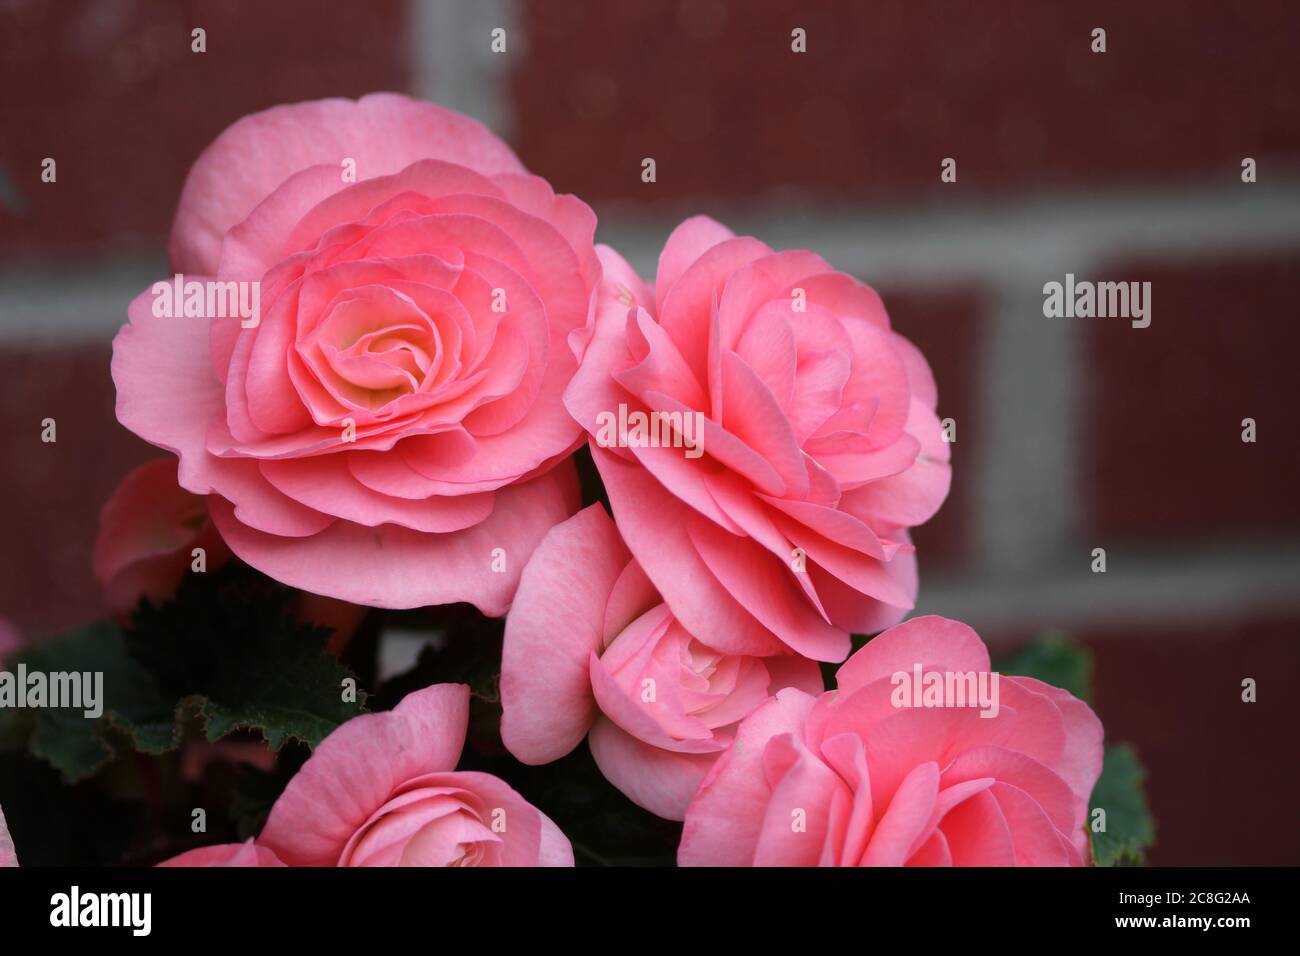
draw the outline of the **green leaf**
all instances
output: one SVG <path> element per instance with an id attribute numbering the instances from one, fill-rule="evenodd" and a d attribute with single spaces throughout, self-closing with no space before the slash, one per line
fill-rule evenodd
<path id="1" fill-rule="evenodd" d="M 79 709 L 0 710 L 0 746 L 26 746 L 74 782 L 92 775 L 122 750 L 158 755 L 178 748 L 186 723 L 199 722 L 210 742 L 242 729 L 257 731 L 277 752 L 290 739 L 315 747 L 332 729 L 364 710 L 365 693 L 358 691 L 356 703 L 343 701 L 343 683 L 354 675 L 323 649 L 329 631 L 297 622 L 293 612 L 293 593 L 246 569 L 234 567 L 209 575 L 191 575 L 174 600 L 156 608 L 144 601 L 127 633 L 106 622 L 37 645 L 19 658 L 30 671 L 103 673 L 103 716 L 87 719 Z"/>
<path id="2" fill-rule="evenodd" d="M 344 682 L 356 677 L 323 649 L 330 631 L 297 621 L 293 609 L 294 593 L 236 566 L 218 572 L 205 581 L 195 574 L 187 578 L 175 600 L 157 608 L 145 603 L 138 611 L 127 640 L 133 656 L 151 671 L 163 692 L 176 701 L 178 719 L 199 719 L 205 725 L 207 739 L 213 742 L 239 729 L 257 730 L 277 752 L 288 740 L 300 740 L 313 748 L 338 725 L 364 711 L 365 693 L 358 690 L 355 703 L 343 700 Z"/>
<path id="3" fill-rule="evenodd" d="M 1091 835 L 1094 858 L 1098 866 L 1117 866 L 1142 865 L 1146 852 L 1155 841 L 1155 824 L 1145 795 L 1144 782 L 1146 774 L 1133 748 L 1126 743 L 1106 747 L 1102 773 L 1093 791 L 1087 824 Z M 1096 809 L 1104 810 L 1106 830 L 1102 832 L 1091 832 Z"/>
<path id="4" fill-rule="evenodd" d="M 123 636 L 113 624 L 100 623 L 42 643 L 22 654 L 8 669 L 15 672 L 18 662 L 25 665 L 28 673 L 85 672 L 102 674 L 102 717 L 86 718 L 83 709 L 0 710 L 0 737 L 10 744 L 25 742 L 33 754 L 40 756 L 72 782 L 92 775 L 115 754 L 114 742 L 125 741 L 129 747 L 148 753 L 161 753 L 176 745 L 172 718 L 173 702 L 161 693 L 150 675 L 129 654 Z"/>
<path id="5" fill-rule="evenodd" d="M 1066 690 L 1081 700 L 1090 701 L 1092 691 L 1091 684 L 1093 665 L 1091 653 L 1085 648 L 1059 635 L 1048 634 L 1022 646 L 1009 654 L 1001 655 L 993 661 L 994 671 L 1011 676 L 1027 676 Z"/>

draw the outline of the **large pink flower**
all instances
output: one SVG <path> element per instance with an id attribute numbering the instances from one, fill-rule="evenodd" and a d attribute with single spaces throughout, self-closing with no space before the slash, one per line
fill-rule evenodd
<path id="1" fill-rule="evenodd" d="M 918 580 L 908 528 L 928 519 L 945 498 L 950 480 L 949 451 L 935 413 L 935 383 L 921 353 L 892 330 L 877 293 L 806 251 L 775 252 L 754 238 L 737 237 L 713 220 L 696 216 L 674 230 L 660 257 L 655 288 L 649 290 L 616 253 L 600 248 L 605 275 L 594 331 L 574 334 L 584 358 L 564 397 L 569 409 L 592 435 L 593 452 L 626 544 L 682 623 L 695 636 L 723 653 L 765 656 L 789 649 L 816 660 L 837 661 L 848 655 L 850 632 L 873 632 L 898 621 L 913 604 Z M 632 419 L 638 412 L 665 422 L 698 422 L 696 448 L 646 446 Z M 627 447 L 611 447 L 609 425 L 622 407 L 632 427 Z"/>
<path id="2" fill-rule="evenodd" d="M 210 494 L 212 518 L 231 549 L 249 563 L 289 585 L 363 604 L 395 608 L 468 600 L 490 615 L 505 612 L 526 558 L 548 528 L 576 509 L 576 483 L 568 456 L 579 434 L 560 397 L 576 366 L 565 338 L 587 324 L 601 269 L 592 246 L 595 218 L 586 205 L 527 174 L 509 148 L 472 119 L 389 93 L 356 100 L 327 100 L 274 108 L 234 123 L 202 154 L 187 179 L 173 229 L 170 257 L 183 283 L 162 282 L 137 298 L 113 347 L 118 419 L 142 437 L 180 455 L 179 482 L 197 494 Z M 205 294 L 191 299 L 187 282 Z"/>
<path id="3" fill-rule="evenodd" d="M 876 865 L 1082 865 L 1090 856 L 1084 824 L 1089 797 L 1102 767 L 1102 726 L 1089 707 L 1066 692 L 1026 677 L 999 677 L 997 715 L 989 717 L 973 706 L 908 706 L 898 674 L 988 674 L 989 657 L 977 634 L 964 624 L 933 616 L 910 620 L 877 636 L 839 668 L 837 689 L 816 698 L 794 689 L 783 691 L 741 723 L 735 744 L 717 761 L 687 810 L 678 859 L 681 865 L 871 866 Z"/>
<path id="4" fill-rule="evenodd" d="M 526 568 L 506 625 L 500 684 L 503 742 L 516 757 L 529 765 L 552 761 L 571 751 L 588 733 L 592 754 L 606 778 L 637 804 L 661 816 L 679 820 L 705 773 L 733 738 L 737 723 L 781 688 L 792 686 L 817 694 L 824 688 L 817 664 L 789 654 L 761 657 L 724 653 L 699 640 L 682 626 L 623 544 L 613 523 L 597 504 L 550 530 Z"/>
<path id="5" fill-rule="evenodd" d="M 462 684 L 438 684 L 408 695 L 393 711 L 359 716 L 340 726 L 319 745 L 276 802 L 258 842 L 291 866 L 573 866 L 572 846 L 553 822 L 500 779 L 481 772 L 455 771 L 467 730 L 469 688 Z"/>

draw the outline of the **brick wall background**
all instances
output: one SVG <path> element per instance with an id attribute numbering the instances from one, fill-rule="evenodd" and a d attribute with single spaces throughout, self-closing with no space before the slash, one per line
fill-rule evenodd
<path id="1" fill-rule="evenodd" d="M 648 275 L 666 233 L 682 215 L 703 210 L 778 247 L 807 246 L 878 287 L 898 327 L 926 350 L 940 383 L 940 412 L 957 420 L 954 492 L 939 517 L 919 532 L 923 610 L 961 617 L 1000 647 L 1053 628 L 1081 638 L 1096 652 L 1097 705 L 1111 736 L 1141 748 L 1160 831 L 1153 863 L 1300 863 L 1295 815 L 1300 533 L 1296 283 L 1300 270 L 1300 7 L 1284 1 L 1051 4 L 1012 0 L 995 6 L 906 0 L 613 0 L 325 3 L 305 0 L 260 4 L 190 0 L 0 1 L 0 411 L 2 415 L 0 612 L 36 636 L 101 613 L 89 560 L 98 509 L 122 473 L 155 453 L 114 423 L 108 347 L 129 298 L 164 271 L 164 239 L 184 175 L 200 149 L 235 118 L 279 102 L 397 88 L 465 110 L 502 132 L 534 170 L 594 204 L 602 240 L 618 246 Z M 1152 282 L 1152 327 L 1115 319 L 1044 319 L 1041 286 L 1070 272 L 1082 278 Z M 40 419 L 58 419 L 58 444 L 39 443 Z M 1240 680 L 1259 680 L 1259 704 L 1240 703 Z M 39 182 L 43 157 L 58 158 L 58 183 Z M 190 29 L 207 30 L 207 53 L 190 53 Z M 507 29 L 507 53 L 491 53 L 488 33 Z M 1090 572 L 1093 548 L 1107 549 L 1107 574 Z M 1242 418 L 1257 419 L 1258 442 L 1240 441 Z M 940 183 L 940 162 L 957 159 L 957 182 Z M 656 158 L 657 183 L 640 181 L 642 158 Z M 1258 182 L 1241 182 L 1242 158 L 1257 160 Z M 790 31 L 807 30 L 807 53 L 791 52 Z M 1093 28 L 1107 30 L 1107 52 L 1090 52 Z"/>

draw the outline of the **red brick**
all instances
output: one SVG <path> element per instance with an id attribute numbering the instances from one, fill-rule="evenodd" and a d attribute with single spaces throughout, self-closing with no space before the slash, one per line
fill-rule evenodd
<path id="1" fill-rule="evenodd" d="M 1137 330 L 1125 319 L 1061 319 L 1085 324 L 1086 355 L 1090 370 L 1085 420 L 1087 471 L 1084 478 L 1086 523 L 1090 530 L 1134 536 L 1186 537 L 1207 534 L 1238 535 L 1300 528 L 1300 499 L 1295 490 L 1300 469 L 1300 431 L 1295 427 L 1296 391 L 1295 358 L 1300 352 L 1300 332 L 1291 307 L 1300 273 L 1300 258 L 1293 256 L 1265 260 L 1212 262 L 1185 266 L 1127 263 L 1122 267 L 1097 269 L 1095 279 L 1151 282 L 1152 324 Z M 1257 419 L 1257 442 L 1243 444 L 1241 420 Z"/>
<path id="2" fill-rule="evenodd" d="M 1095 707 L 1105 726 L 1107 740 L 1133 742 L 1149 772 L 1148 792 L 1157 824 L 1157 844 L 1148 861 L 1156 865 L 1300 865 L 1300 830 L 1295 825 L 1294 795 L 1300 782 L 1300 771 L 1294 759 L 1295 702 L 1300 692 L 1300 652 L 1295 639 L 1300 619 L 1261 618 L 1218 627 L 1174 627 L 1084 635 L 1096 658 Z M 1248 676 L 1259 682 L 1257 703 L 1241 702 L 1241 681 Z"/>
<path id="3" fill-rule="evenodd" d="M 651 4 L 638 0 L 575 0 L 524 6 L 528 53 L 513 76 L 519 150 L 526 162 L 564 188 L 597 199 L 616 197 L 656 202 L 668 198 L 799 193 L 832 200 L 1086 184 L 1198 175 L 1236 178 L 1242 156 L 1255 156 L 1266 170 L 1272 159 L 1300 156 L 1300 60 L 1295 49 L 1300 7 L 1282 0 L 1238 5 L 1229 17 L 1215 0 L 1143 4 L 1115 0 L 1072 6 L 1015 0 L 994 6 L 893 0 L 854 5 L 830 0 L 686 0 Z M 958 185 L 939 184 L 939 162 L 950 155 L 958 160 Z M 657 159 L 657 184 L 640 183 L 640 162 L 646 156 Z M 807 53 L 791 53 L 790 32 L 796 25 L 808 30 Z M 1091 28 L 1108 30 L 1108 53 L 1090 52 Z"/>
<path id="4" fill-rule="evenodd" d="M 48 350 L 0 348 L 0 410 L 7 425 L 0 436 L 5 493 L 0 500 L 0 616 L 9 617 L 28 637 L 39 637 L 101 617 L 105 612 L 92 572 L 91 555 L 100 509 L 121 478 L 138 463 L 166 453 L 147 445 L 119 425 L 114 416 L 115 391 L 110 374 L 110 347 L 102 345 Z M 56 419 L 57 442 L 43 444 L 41 423 L 46 417 Z"/>
<path id="5" fill-rule="evenodd" d="M 185 174 L 202 149 L 224 128 L 241 116 L 280 103 L 331 96 L 350 96 L 406 86 L 404 4 L 398 0 L 369 0 L 364 4 L 324 4 L 311 0 L 243 4 L 166 0 L 119 4 L 86 1 L 79 3 L 12 2 L 0 6 L 0 88 L 6 90 L 0 110 L 0 170 L 10 187 L 0 191 L 0 255 L 37 255 L 50 249 L 73 253 L 135 245 L 154 250 L 166 235 Z M 192 54 L 190 32 L 195 26 L 207 30 L 207 53 Z M 53 185 L 39 181 L 43 158 L 56 158 L 58 179 Z"/>

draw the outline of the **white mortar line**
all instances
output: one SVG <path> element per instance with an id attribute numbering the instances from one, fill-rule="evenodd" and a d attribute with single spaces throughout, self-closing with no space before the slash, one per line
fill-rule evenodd
<path id="1" fill-rule="evenodd" d="M 524 53 L 524 38 L 515 0 L 409 0 L 411 94 L 477 118 L 502 137 L 509 140 L 514 118 L 507 84 L 508 72 Z M 491 48 L 491 31 L 499 27 L 506 30 L 506 52 L 494 53 Z"/>
<path id="2" fill-rule="evenodd" d="M 1209 255 L 1219 259 L 1300 247 L 1300 175 L 1299 171 L 1271 183 L 1241 184 L 1215 182 L 1137 191 L 1119 190 L 1022 198 L 994 197 L 967 200 L 954 193 L 953 200 L 894 208 L 874 206 L 753 205 L 717 216 L 737 233 L 752 233 L 775 248 L 807 248 L 824 253 L 833 264 L 872 283 L 894 287 L 913 284 L 938 285 L 1041 277 L 1064 263 L 1150 255 L 1163 262 Z M 661 244 L 682 216 L 642 216 L 626 205 L 610 204 L 604 211 L 598 239 L 618 247 L 643 274 L 652 276 Z"/>
<path id="3" fill-rule="evenodd" d="M 1071 569 L 1056 568 L 1014 580 L 987 578 L 977 573 L 956 578 L 922 574 L 922 586 L 916 614 L 936 613 L 963 620 L 979 631 L 994 634 L 1011 630 L 1030 634 L 1057 628 L 1072 631 L 1095 628 L 1106 630 L 1185 624 L 1192 629 L 1239 622 L 1248 617 L 1293 616 L 1300 610 L 1300 591 L 1296 587 L 1300 553 L 1295 546 L 1262 545 L 1248 548 L 1236 541 L 1231 549 L 1190 547 L 1173 552 L 1108 552 L 1108 572 L 1092 574 L 1087 551 L 1078 556 Z"/>
<path id="4" fill-rule="evenodd" d="M 1079 521 L 1080 382 L 1083 371 L 1078 360 L 1079 322 L 1043 318 L 1041 283 L 1003 278 L 993 297 L 993 314 L 977 344 L 983 353 L 971 356 L 978 361 L 976 383 L 982 439 L 970 456 L 962 456 L 962 422 L 957 420 L 957 442 L 954 448 L 954 481 L 973 482 L 971 551 L 979 556 L 979 565 L 991 578 L 1030 573 L 1047 562 L 1063 557 Z"/>
<path id="5" fill-rule="evenodd" d="M 129 257 L 99 262 L 23 268 L 9 266 L 0 269 L 0 347 L 42 347 L 109 342 L 126 319 L 128 303 L 156 281 L 169 276 L 165 258 L 161 253 L 156 257 Z"/>

